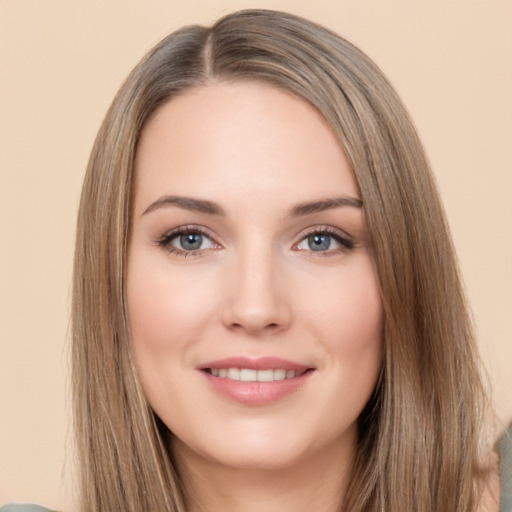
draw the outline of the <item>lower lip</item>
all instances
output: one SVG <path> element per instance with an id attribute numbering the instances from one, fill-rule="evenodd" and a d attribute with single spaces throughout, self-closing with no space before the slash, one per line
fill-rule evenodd
<path id="1" fill-rule="evenodd" d="M 242 404 L 254 406 L 271 404 L 280 400 L 300 389 L 307 381 L 314 371 L 309 370 L 298 377 L 268 382 L 252 382 L 238 381 L 220 377 L 216 377 L 206 372 L 202 372 L 207 379 L 211 387 L 219 394 L 231 400 Z"/>

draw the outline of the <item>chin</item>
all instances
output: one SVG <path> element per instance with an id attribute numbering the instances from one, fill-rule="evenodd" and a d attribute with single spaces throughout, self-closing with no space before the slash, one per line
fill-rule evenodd
<path id="1" fill-rule="evenodd" d="M 172 447 L 173 451 L 183 460 L 190 457 L 216 466 L 234 469 L 279 471 L 293 468 L 315 458 L 321 458 L 327 454 L 337 450 L 351 452 L 355 444 L 357 436 L 356 427 L 349 427 L 344 433 L 336 435 L 333 431 L 317 432 L 312 432 L 305 428 L 301 429 L 298 424 L 290 425 L 289 421 L 284 424 L 263 424 L 259 422 L 249 422 L 236 425 L 221 432 L 214 432 L 210 431 L 210 435 L 191 440 L 185 436 L 181 439 L 175 438 Z"/>
<path id="2" fill-rule="evenodd" d="M 273 443 L 247 443 L 243 446 L 237 444 L 224 451 L 211 450 L 203 455 L 213 463 L 234 469 L 253 470 L 262 470 L 275 471 L 288 469 L 296 465 L 306 458 L 307 454 L 302 450 L 292 446 L 286 447 L 280 446 Z"/>

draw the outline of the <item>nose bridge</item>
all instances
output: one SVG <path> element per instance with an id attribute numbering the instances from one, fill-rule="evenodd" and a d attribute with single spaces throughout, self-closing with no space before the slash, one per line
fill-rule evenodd
<path id="1" fill-rule="evenodd" d="M 279 330 L 287 327 L 291 316 L 291 312 L 286 295 L 280 285 L 282 280 L 279 275 L 280 259 L 267 239 L 258 241 L 255 236 L 252 241 L 239 248 L 236 252 L 232 272 L 228 279 L 230 280 L 230 293 L 225 304 L 224 321 L 227 327 L 242 329 L 252 333 L 256 333 L 263 330 Z"/>

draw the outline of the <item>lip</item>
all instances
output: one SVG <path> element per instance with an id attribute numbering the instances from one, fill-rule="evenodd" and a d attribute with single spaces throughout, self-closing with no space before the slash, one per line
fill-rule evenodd
<path id="1" fill-rule="evenodd" d="M 231 368 L 229 367 L 244 368 L 257 370 L 270 369 L 281 369 L 299 371 L 305 371 L 312 368 L 310 366 L 304 365 L 288 360 L 276 357 L 268 357 L 252 358 L 241 356 L 243 357 L 230 357 L 208 362 L 197 367 L 200 370 L 210 369 Z"/>
<path id="2" fill-rule="evenodd" d="M 305 385 L 314 372 L 314 368 L 285 359 L 274 357 L 249 358 L 245 357 L 230 357 L 205 363 L 197 367 L 201 372 L 210 387 L 217 393 L 231 401 L 246 405 L 257 406 L 267 405 L 276 402 L 297 391 Z M 293 370 L 301 373 L 301 375 L 293 378 L 269 382 L 248 382 L 232 380 L 227 378 L 216 377 L 206 371 L 208 369 L 220 369 L 222 368 L 244 368 L 256 370 L 275 369 Z"/>

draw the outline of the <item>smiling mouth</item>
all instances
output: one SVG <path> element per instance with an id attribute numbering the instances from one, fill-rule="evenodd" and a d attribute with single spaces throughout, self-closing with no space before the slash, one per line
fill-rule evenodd
<path id="1" fill-rule="evenodd" d="M 210 375 L 220 378 L 224 378 L 229 380 L 245 382 L 267 382 L 280 381 L 288 379 L 294 379 L 313 369 L 300 370 L 282 369 L 262 369 L 258 370 L 254 369 L 229 367 L 231 368 L 205 368 L 204 371 Z"/>
<path id="2" fill-rule="evenodd" d="M 298 391 L 309 381 L 309 376 L 315 372 L 315 368 L 277 357 L 269 357 L 251 358 L 243 357 L 230 357 L 208 362 L 196 368 L 206 377 L 207 381 L 213 390 L 230 401 L 239 403 L 245 406 L 264 406 L 278 401 Z"/>

